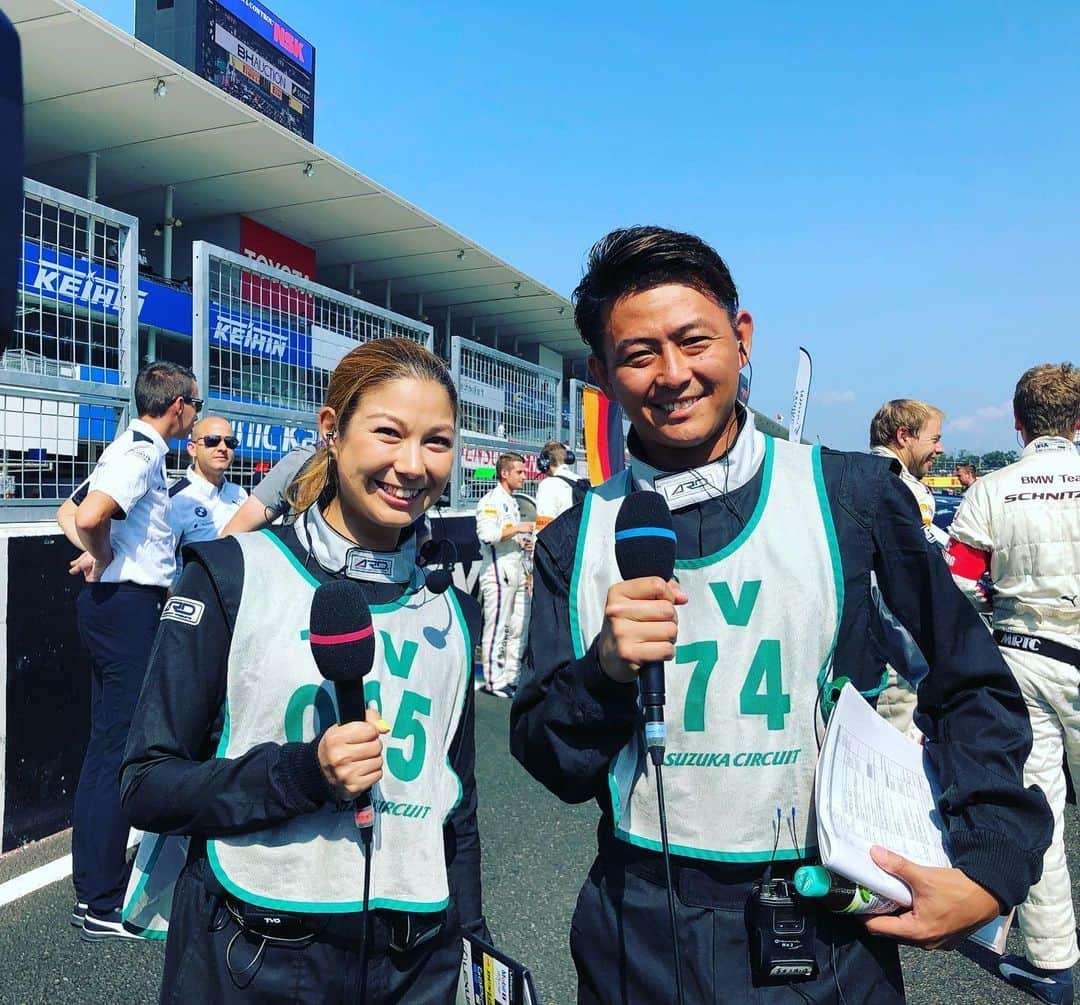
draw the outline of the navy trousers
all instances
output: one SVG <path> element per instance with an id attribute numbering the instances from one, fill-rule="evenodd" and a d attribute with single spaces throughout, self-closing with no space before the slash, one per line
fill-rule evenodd
<path id="1" fill-rule="evenodd" d="M 360 998 L 362 952 L 359 938 L 319 937 L 301 946 L 264 945 L 259 937 L 241 932 L 235 920 L 224 910 L 205 858 L 191 856 L 176 885 L 173 898 L 160 1000 L 163 1005 L 245 1005 L 453 1005 L 462 961 L 461 925 L 452 899 L 444 928 L 435 938 L 412 950 L 400 953 L 389 948 L 388 912 L 374 910 L 371 925 L 372 942 L 367 961 L 367 994 Z"/>
<path id="2" fill-rule="evenodd" d="M 817 917 L 815 953 L 819 974 L 813 981 L 771 986 L 757 985 L 751 975 L 747 929 L 744 910 L 751 883 L 718 883 L 697 870 L 687 869 L 675 873 L 676 910 L 686 1005 L 879 1005 L 902 1005 L 904 995 L 897 943 L 868 935 L 857 919 L 820 912 Z M 657 856 L 654 868 L 596 860 L 581 892 L 573 918 L 570 942 L 579 982 L 578 1005 L 675 1005 L 674 962 L 666 891 Z"/>
<path id="3" fill-rule="evenodd" d="M 86 583 L 76 603 L 80 636 L 91 657 L 90 737 L 75 796 L 72 843 L 73 878 L 77 899 L 99 915 L 120 907 L 128 878 L 126 847 L 129 824 L 121 808 L 119 775 L 132 716 L 142 686 L 165 595 L 165 589 L 126 583 Z"/>

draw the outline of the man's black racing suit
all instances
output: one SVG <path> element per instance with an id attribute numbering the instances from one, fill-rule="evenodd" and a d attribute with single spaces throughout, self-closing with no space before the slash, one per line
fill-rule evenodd
<path id="1" fill-rule="evenodd" d="M 917 721 L 941 785 L 940 805 L 955 865 L 1009 906 L 1021 902 L 1038 875 L 1052 828 L 1042 792 L 1022 787 L 1022 769 L 1032 741 L 1021 693 L 983 626 L 953 582 L 939 550 L 928 546 L 912 496 L 879 458 L 822 450 L 823 485 L 836 530 L 845 591 L 833 670 L 872 697 L 879 688 L 890 645 L 869 592 L 872 569 L 889 607 L 916 640 L 932 670 L 920 686 Z M 596 798 L 601 810 L 598 856 L 579 899 L 571 934 L 582 1002 L 654 1002 L 671 1000 L 672 956 L 660 855 L 614 837 L 608 766 L 640 724 L 636 684 L 616 684 L 598 667 L 595 640 L 582 658 L 575 659 L 570 632 L 569 593 L 583 508 L 579 504 L 548 526 L 536 546 L 533 610 L 526 666 L 511 714 L 511 746 L 514 756 L 553 793 L 569 803 Z M 763 863 L 731 864 L 674 856 L 683 968 L 690 1001 L 756 1001 L 749 974 L 744 908 L 751 881 L 761 875 Z M 816 1001 L 833 999 L 840 988 L 847 1002 L 889 1002 L 903 999 L 896 943 L 868 936 L 861 922 L 835 916 L 818 918 L 818 983 L 798 985 Z M 762 488 L 761 465 L 739 472 L 732 463 L 726 492 L 673 512 L 680 560 L 712 555 L 729 544 L 751 519 Z M 731 806 L 731 812 L 773 814 L 774 807 Z M 791 618 L 799 618 L 800 596 L 790 596 Z M 669 816 L 693 809 L 668 805 Z M 631 433 L 631 454 L 639 453 Z"/>

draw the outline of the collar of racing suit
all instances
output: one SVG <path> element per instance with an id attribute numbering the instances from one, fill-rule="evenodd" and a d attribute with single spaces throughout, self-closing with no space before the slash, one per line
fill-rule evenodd
<path id="1" fill-rule="evenodd" d="M 364 548 L 342 536 L 327 523 L 317 504 L 313 504 L 300 515 L 293 526 L 300 544 L 326 572 L 343 575 L 348 578 L 379 582 L 409 583 L 414 575 L 416 558 L 415 537 L 412 533 L 395 551 L 376 551 Z"/>
<path id="2" fill-rule="evenodd" d="M 887 446 L 876 446 L 871 448 L 870 453 L 874 455 L 884 457 L 899 464 L 899 476 L 903 482 L 916 497 L 928 496 L 931 503 L 933 502 L 932 491 L 926 484 L 912 474 L 896 454 Z"/>
<path id="3" fill-rule="evenodd" d="M 741 428 L 735 442 L 726 455 L 704 465 L 673 471 L 656 468 L 643 459 L 640 440 L 634 430 L 630 432 L 627 442 L 630 453 L 630 471 L 637 489 L 645 491 L 655 491 L 661 494 L 671 510 L 677 510 L 722 496 L 745 485 L 759 469 L 765 455 L 765 443 L 763 434 L 756 430 L 753 413 L 744 409 Z"/>
<path id="4" fill-rule="evenodd" d="M 1050 452 L 1069 452 L 1076 449 L 1074 442 L 1066 438 L 1058 436 L 1041 436 L 1031 441 L 1023 448 L 1022 456 L 1028 456 Z"/>

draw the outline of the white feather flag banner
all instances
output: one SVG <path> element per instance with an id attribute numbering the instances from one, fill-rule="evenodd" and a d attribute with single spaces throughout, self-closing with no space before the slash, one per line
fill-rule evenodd
<path id="1" fill-rule="evenodd" d="M 789 426 L 789 442 L 801 442 L 811 381 L 812 365 L 810 354 L 804 347 L 800 347 L 799 354 L 799 361 L 793 395 Z"/>

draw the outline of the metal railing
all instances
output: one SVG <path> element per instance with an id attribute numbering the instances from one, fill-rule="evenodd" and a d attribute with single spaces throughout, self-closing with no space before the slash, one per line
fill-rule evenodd
<path id="1" fill-rule="evenodd" d="M 523 491 L 534 496 L 539 479 L 535 457 L 546 441 L 558 438 L 562 400 L 562 374 L 457 336 L 451 342 L 451 371 L 459 396 L 458 445 L 451 482 L 451 506 L 456 509 L 470 509 L 495 484 L 494 479 L 478 477 L 477 471 L 493 467 L 500 452 L 516 452 L 525 456 L 527 481 Z"/>
<path id="2" fill-rule="evenodd" d="M 103 451 L 130 415 L 137 364 L 138 308 L 137 273 L 138 219 L 29 179 L 24 179 L 19 287 L 13 340 L 0 357 L 0 518 L 5 522 L 40 519 L 87 477 Z"/>
<path id="3" fill-rule="evenodd" d="M 382 336 L 404 336 L 431 348 L 433 327 L 202 241 L 193 243 L 193 369 L 206 399 L 203 414 L 221 415 L 232 422 L 240 442 L 230 477 L 247 488 L 259 480 L 266 469 L 295 447 L 317 439 L 315 415 L 324 402 L 330 375 L 342 357 L 359 344 Z M 170 454 L 169 465 L 173 470 L 188 466 L 184 449 Z"/>
<path id="4" fill-rule="evenodd" d="M 202 241 L 193 243 L 193 361 L 197 379 L 206 396 L 243 406 L 244 415 L 281 419 L 283 414 L 292 414 L 297 421 L 308 420 L 324 402 L 329 375 L 343 356 L 357 345 L 374 338 L 396 335 L 411 338 L 431 348 L 432 327 Z"/>

